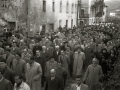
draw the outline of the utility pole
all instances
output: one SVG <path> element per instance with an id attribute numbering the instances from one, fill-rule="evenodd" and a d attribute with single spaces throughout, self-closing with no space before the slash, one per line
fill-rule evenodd
<path id="1" fill-rule="evenodd" d="M 76 21 L 77 29 L 79 25 L 78 24 L 80 14 L 81 10 L 81 0 L 78 0 L 77 9 L 77 16 Z"/>
<path id="2" fill-rule="evenodd" d="M 27 14 L 26 21 L 27 33 L 27 39 L 29 36 L 30 24 L 29 18 L 30 12 L 29 14 L 30 4 L 30 0 L 26 0 L 27 8 L 26 6 L 27 10 Z"/>
<path id="3" fill-rule="evenodd" d="M 18 29 L 18 8 L 19 7 L 15 6 L 16 18 L 16 22 L 15 20 L 16 24 L 16 32 Z M 15 32 L 14 31 L 14 33 L 15 33 Z"/>

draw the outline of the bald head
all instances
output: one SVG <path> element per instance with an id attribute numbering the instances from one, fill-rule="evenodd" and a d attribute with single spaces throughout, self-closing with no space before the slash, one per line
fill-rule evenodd
<path id="1" fill-rule="evenodd" d="M 51 69 L 50 73 L 51 75 L 51 77 L 55 77 L 55 69 Z"/>
<path id="2" fill-rule="evenodd" d="M 92 60 L 94 66 L 96 66 L 98 64 L 98 60 L 95 58 L 93 58 L 93 62 Z"/>

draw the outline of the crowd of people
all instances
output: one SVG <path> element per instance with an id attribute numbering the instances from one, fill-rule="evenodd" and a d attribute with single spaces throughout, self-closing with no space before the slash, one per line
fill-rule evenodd
<path id="1" fill-rule="evenodd" d="M 112 24 L 104 23 L 102 24 L 85 26 L 81 28 L 77 28 L 66 30 L 68 29 L 62 29 L 62 28 L 58 31 L 50 33 L 51 34 L 47 33 L 43 35 L 38 35 L 38 36 L 34 38 L 30 38 L 21 33 L 14 34 L 6 39 L 1 39 L 0 44 L 0 90 L 55 90 L 64 90 L 65 88 L 66 80 L 70 78 L 71 77 L 76 80 L 76 84 L 72 84 L 71 86 L 71 90 L 102 90 L 102 88 L 97 86 L 100 82 L 108 81 L 110 73 L 114 70 L 114 63 L 118 60 L 117 56 L 118 57 L 120 53 L 120 38 L 114 38 L 114 34 L 115 35 L 120 32 L 117 24 Z"/>

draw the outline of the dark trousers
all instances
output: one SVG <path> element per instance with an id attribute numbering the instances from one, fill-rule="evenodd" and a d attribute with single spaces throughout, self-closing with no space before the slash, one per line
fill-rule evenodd
<path id="1" fill-rule="evenodd" d="M 44 72 L 43 72 L 41 80 L 41 84 L 43 88 L 44 87 L 44 83 L 46 79 L 45 75 L 44 77 Z"/>

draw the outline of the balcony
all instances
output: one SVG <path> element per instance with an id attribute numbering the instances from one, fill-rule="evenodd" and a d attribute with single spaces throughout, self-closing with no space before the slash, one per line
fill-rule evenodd
<path id="1" fill-rule="evenodd" d="M 79 15 L 79 18 L 89 18 L 89 14 L 85 14 L 83 15 Z"/>
<path id="2" fill-rule="evenodd" d="M 101 17 L 105 14 L 103 12 L 97 12 L 96 17 Z"/>
<path id="3" fill-rule="evenodd" d="M 102 1 L 98 1 L 100 2 L 96 2 L 90 7 L 93 9 L 98 7 L 99 6 L 104 6 L 104 2 Z"/>

